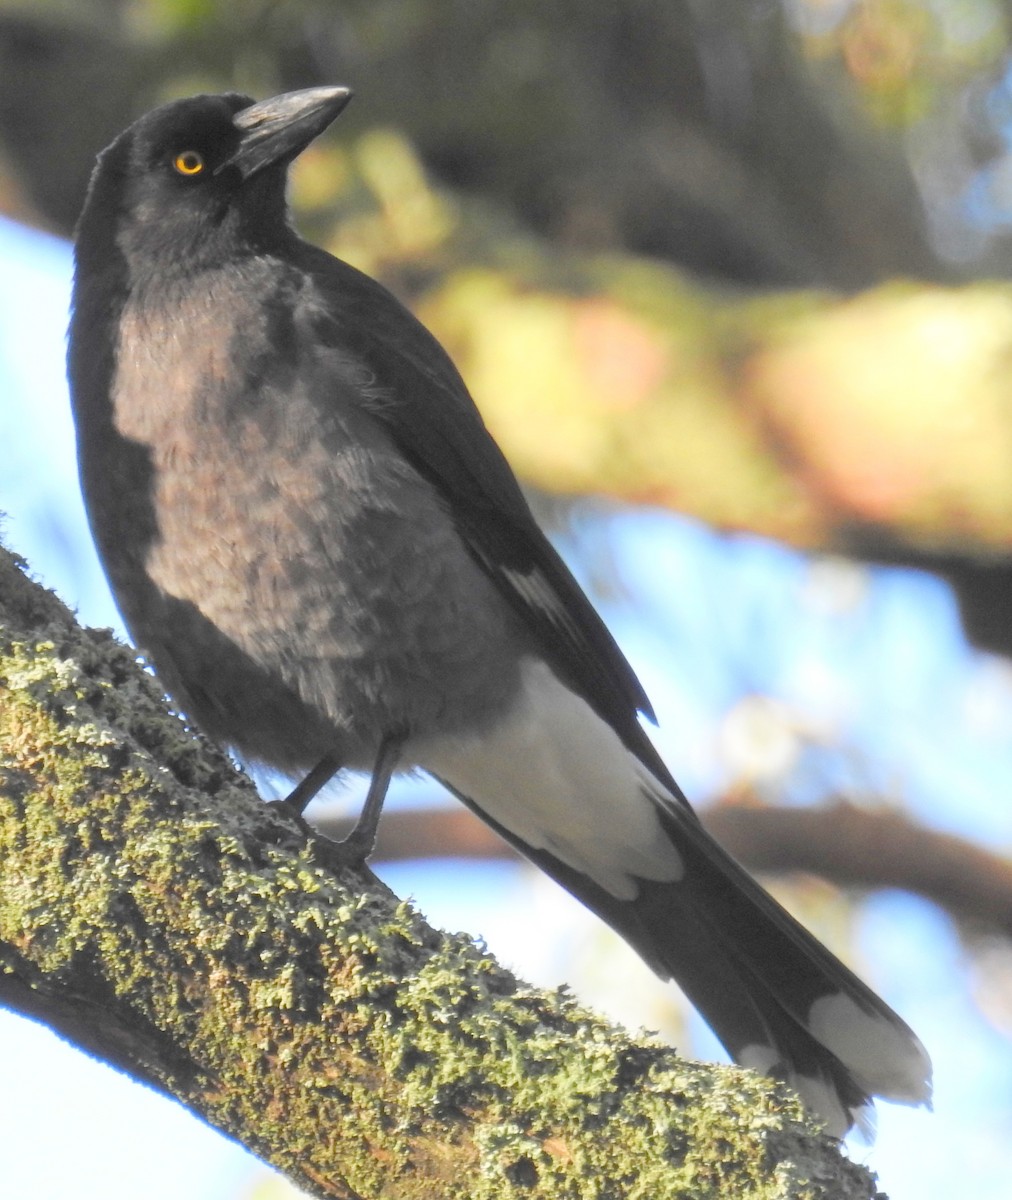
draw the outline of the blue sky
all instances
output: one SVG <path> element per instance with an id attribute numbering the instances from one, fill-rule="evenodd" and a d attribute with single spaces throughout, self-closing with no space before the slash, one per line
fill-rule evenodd
<path id="1" fill-rule="evenodd" d="M 653 698 L 661 720 L 657 742 L 690 796 L 703 800 L 747 769 L 777 801 L 804 805 L 836 790 L 909 808 L 925 823 L 1009 850 L 1012 838 L 1012 666 L 966 648 L 948 588 L 924 574 L 811 560 L 756 538 L 724 537 L 671 514 L 587 510 L 564 539 L 563 550 L 594 579 L 604 573 L 622 581 L 600 605 Z M 997 955 L 986 969 L 974 967 L 944 914 L 925 903 L 893 892 L 876 895 L 850 912 L 816 889 L 804 914 L 915 1027 L 936 1060 L 936 1114 L 880 1105 L 878 1143 L 852 1152 L 877 1170 L 892 1200 L 929 1200 L 959 1194 L 1004 1200 L 1012 1173 L 1011 967 Z M 0 1136 L 6 1196 L 78 1197 L 214 1200 L 243 1193 L 260 1167 L 180 1109 L 58 1042 L 49 1032 L 0 1012 Z M 93 554 L 79 499 L 63 364 L 71 256 L 67 244 L 0 220 L 0 510 L 7 511 L 6 541 L 92 625 L 115 624 L 115 613 Z M 720 1053 L 697 1020 L 685 1032 L 670 1012 L 668 994 L 598 923 L 547 881 L 522 867 L 407 863 L 384 871 L 394 888 L 413 897 L 434 923 L 482 936 L 503 960 L 537 983 L 573 982 L 580 993 L 618 1019 L 668 1031 L 678 1045 L 703 1057 Z M 974 994 L 996 995 L 1004 987 L 1004 1000 L 989 1003 L 1005 1033 L 983 1018 Z M 607 571 L 586 566 L 605 556 Z"/>

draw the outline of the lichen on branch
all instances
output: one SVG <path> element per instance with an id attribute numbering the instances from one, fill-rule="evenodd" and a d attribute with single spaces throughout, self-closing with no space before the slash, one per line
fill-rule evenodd
<path id="1" fill-rule="evenodd" d="M 467 937 L 438 934 L 369 873 L 342 868 L 323 839 L 312 838 L 259 800 L 248 781 L 164 706 L 155 682 L 108 633 L 80 629 L 59 601 L 30 582 L 10 555 L 0 553 L 0 999 L 162 1090 L 279 1168 L 315 1197 L 418 1198 L 662 1197 L 867 1198 L 876 1195 L 872 1179 L 804 1120 L 798 1101 L 771 1081 L 735 1068 L 687 1063 L 651 1037 L 634 1038 L 581 1008 L 567 991 L 541 993 L 520 982 Z"/>

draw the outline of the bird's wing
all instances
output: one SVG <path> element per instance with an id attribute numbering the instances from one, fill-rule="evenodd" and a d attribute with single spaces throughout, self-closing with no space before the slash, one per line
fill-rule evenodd
<path id="1" fill-rule="evenodd" d="M 930 1096 L 930 1061 L 905 1023 L 756 884 L 705 832 L 636 721 L 636 710 L 649 711 L 639 683 L 592 607 L 533 521 L 509 467 L 486 432 L 455 369 L 432 337 L 382 289 L 343 266 L 325 271 L 333 346 L 367 369 L 377 386 L 370 404 L 404 454 L 441 494 L 472 554 L 537 636 L 550 671 L 527 667 L 523 710 L 516 721 L 488 731 L 480 746 L 431 750 L 422 765 L 516 847 L 617 930 L 662 978 L 674 977 L 737 1061 L 789 1081 L 840 1137 L 853 1120 L 864 1121 L 873 1094 L 908 1103 L 926 1103 Z M 540 768 L 545 744 L 565 750 L 567 768 L 550 789 Z"/>
<path id="2" fill-rule="evenodd" d="M 600 617 L 535 521 L 510 466 L 488 432 L 455 366 L 435 338 L 381 285 L 344 263 L 307 245 L 306 260 L 314 285 L 325 300 L 322 326 L 313 332 L 361 367 L 371 384 L 363 390 L 364 402 L 414 468 L 439 492 L 470 552 L 531 631 L 551 668 L 614 728 L 625 743 L 674 794 L 681 795 L 666 768 L 637 722 L 637 711 L 654 720 L 651 704 L 637 678 Z"/>

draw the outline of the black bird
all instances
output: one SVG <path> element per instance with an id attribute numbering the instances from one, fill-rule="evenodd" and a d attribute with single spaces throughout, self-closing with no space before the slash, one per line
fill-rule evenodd
<path id="1" fill-rule="evenodd" d="M 426 329 L 381 285 L 297 236 L 287 220 L 287 166 L 342 111 L 351 93 L 333 86 L 291 93 L 260 103 L 236 94 L 198 96 L 161 106 L 129 127 L 99 157 L 78 228 L 69 363 L 82 483 L 95 539 L 126 623 L 182 711 L 243 756 L 301 779 L 288 801 L 298 811 L 340 767 L 369 771 L 373 778 L 354 849 L 368 854 L 386 786 L 394 771 L 422 767 L 621 934 L 662 978 L 675 978 L 737 1062 L 788 1080 L 837 1135 L 861 1118 L 874 1095 L 906 1103 L 929 1102 L 929 1058 L 907 1024 L 785 911 L 708 836 L 637 720 L 653 714 L 643 689 L 601 620 L 539 528 L 450 359 Z"/>

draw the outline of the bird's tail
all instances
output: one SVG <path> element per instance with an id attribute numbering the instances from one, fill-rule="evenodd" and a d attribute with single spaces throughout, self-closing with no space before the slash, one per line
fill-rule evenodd
<path id="1" fill-rule="evenodd" d="M 737 1063 L 787 1081 L 825 1122 L 829 1132 L 841 1137 L 855 1122 L 868 1134 L 872 1128 L 872 1096 L 909 1104 L 930 1103 L 930 1058 L 905 1022 L 766 892 L 702 827 L 692 810 L 664 795 L 651 795 L 659 810 L 662 829 L 683 859 L 684 871 L 676 881 L 638 880 L 638 895 L 623 900 L 546 851 L 532 848 L 500 826 L 502 835 L 614 928 L 662 978 L 674 978 Z"/>

